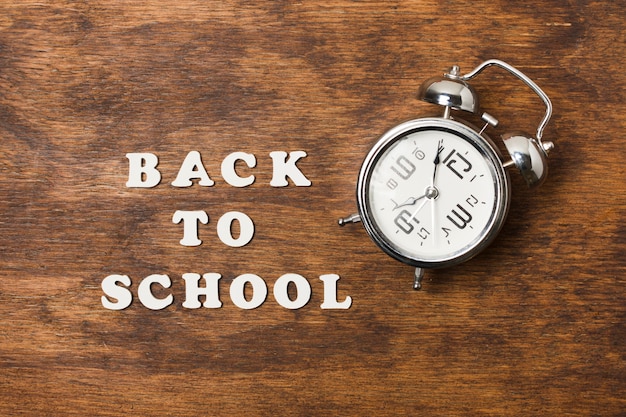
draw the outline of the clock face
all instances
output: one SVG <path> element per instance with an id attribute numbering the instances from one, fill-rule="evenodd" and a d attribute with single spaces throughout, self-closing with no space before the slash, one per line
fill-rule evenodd
<path id="1" fill-rule="evenodd" d="M 422 267 L 447 266 L 467 259 L 482 250 L 496 235 L 504 221 L 509 201 L 508 180 L 499 158 L 491 145 L 477 133 L 461 123 L 447 119 L 418 119 L 396 127 L 382 137 L 365 161 L 359 181 L 359 205 L 364 225 L 376 243 L 389 254 L 405 262 Z"/>

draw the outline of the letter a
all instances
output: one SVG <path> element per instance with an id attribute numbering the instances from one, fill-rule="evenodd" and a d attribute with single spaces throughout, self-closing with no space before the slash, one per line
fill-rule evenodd
<path id="1" fill-rule="evenodd" d="M 190 151 L 183 162 L 176 178 L 172 183 L 173 186 L 178 187 L 190 187 L 193 183 L 190 179 L 199 179 L 201 180 L 197 183 L 202 186 L 214 186 L 214 181 L 209 176 L 201 161 L 201 154 L 197 151 Z"/>

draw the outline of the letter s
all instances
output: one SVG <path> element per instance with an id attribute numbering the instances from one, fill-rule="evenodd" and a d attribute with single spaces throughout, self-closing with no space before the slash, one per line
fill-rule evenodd
<path id="1" fill-rule="evenodd" d="M 130 278 L 126 275 L 108 275 L 102 282 L 101 287 L 106 296 L 102 295 L 101 300 L 102 304 L 106 309 L 113 310 L 121 310 L 127 308 L 132 302 L 132 294 L 128 288 L 131 284 Z M 117 302 L 111 302 L 107 296 L 113 299 L 117 300 Z M 116 285 L 119 283 L 123 284 L 125 287 Z"/>

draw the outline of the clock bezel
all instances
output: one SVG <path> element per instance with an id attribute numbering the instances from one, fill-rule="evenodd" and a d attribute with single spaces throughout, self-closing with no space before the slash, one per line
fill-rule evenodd
<path id="1" fill-rule="evenodd" d="M 479 133 L 469 125 L 457 119 L 434 117 L 427 117 L 408 121 L 396 126 L 383 134 L 367 155 L 360 170 L 357 185 L 357 202 L 359 214 L 367 233 L 377 246 L 390 256 L 404 263 L 421 268 L 440 268 L 452 266 L 466 261 L 475 256 L 491 244 L 500 231 L 507 217 L 510 201 L 510 181 L 497 148 L 489 138 Z M 391 146 L 404 137 L 412 133 L 425 130 L 442 130 L 450 132 L 471 144 L 485 159 L 495 179 L 496 201 L 487 226 L 481 231 L 481 235 L 469 245 L 458 251 L 448 256 L 443 256 L 437 259 L 426 259 L 417 257 L 394 245 L 393 240 L 387 237 L 376 224 L 371 213 L 369 198 L 369 185 L 374 168 L 379 160 Z"/>

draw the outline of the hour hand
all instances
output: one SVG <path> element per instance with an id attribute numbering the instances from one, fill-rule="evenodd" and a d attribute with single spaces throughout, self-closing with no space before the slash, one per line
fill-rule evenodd
<path id="1" fill-rule="evenodd" d="M 394 201 L 392 200 L 395 206 L 394 206 L 393 210 L 406 206 L 413 205 L 420 200 L 425 197 L 427 195 L 423 195 L 419 197 L 410 197 L 404 202 L 400 204 L 398 204 Z"/>

